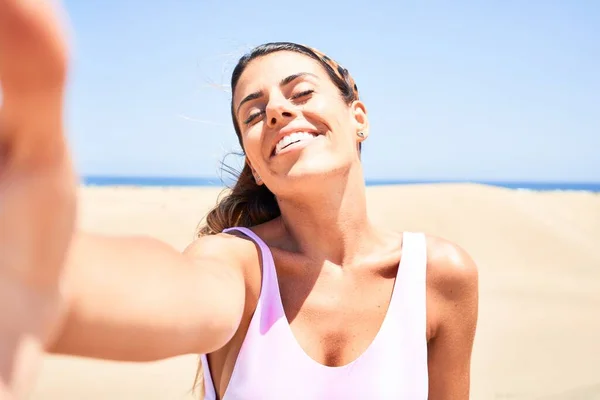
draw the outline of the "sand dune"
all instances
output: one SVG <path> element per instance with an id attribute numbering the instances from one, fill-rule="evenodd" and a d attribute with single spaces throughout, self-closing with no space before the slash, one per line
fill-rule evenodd
<path id="1" fill-rule="evenodd" d="M 423 231 L 456 241 L 470 252 L 480 267 L 480 315 L 472 368 L 472 398 L 517 400 L 600 399 L 600 194 L 577 192 L 530 192 L 467 184 L 375 187 L 368 188 L 370 214 L 376 222 L 396 230 Z M 196 225 L 215 200 L 219 190 L 211 188 L 104 188 L 82 188 L 81 226 L 92 231 L 116 234 L 140 233 L 154 235 L 182 249 L 192 239 Z M 150 364 L 113 363 L 62 357 L 47 357 L 32 399 L 193 399 L 189 391 L 195 372 L 196 356 L 187 356 Z"/>

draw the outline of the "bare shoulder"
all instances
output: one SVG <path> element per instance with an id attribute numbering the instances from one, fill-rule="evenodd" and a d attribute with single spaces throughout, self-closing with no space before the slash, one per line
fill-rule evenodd
<path id="1" fill-rule="evenodd" d="M 467 251 L 457 244 L 445 239 L 435 236 L 427 235 L 426 239 L 427 243 L 427 252 L 428 286 L 435 289 L 442 297 L 449 299 L 457 299 L 464 296 L 470 296 L 477 289 L 478 283 L 478 269 L 476 263 Z"/>
<path id="2" fill-rule="evenodd" d="M 255 286 L 260 283 L 260 269 L 256 267 L 259 265 L 259 253 L 254 242 L 239 232 L 232 232 L 204 236 L 197 238 L 184 249 L 183 254 L 191 258 L 194 263 L 202 265 L 205 261 L 210 260 L 212 265 L 218 265 L 221 270 L 225 273 L 241 273 L 246 281 L 246 285 L 256 289 Z"/>
<path id="3" fill-rule="evenodd" d="M 443 238 L 427 235 L 427 276 L 428 302 L 427 311 L 429 316 L 429 338 L 435 337 L 439 330 L 457 324 L 463 325 L 467 329 L 473 329 L 476 324 L 478 311 L 478 267 L 469 253 L 459 245 Z"/>
<path id="4" fill-rule="evenodd" d="M 219 233 L 220 234 L 202 236 L 194 240 L 184 249 L 183 254 L 194 259 L 199 259 L 207 257 L 231 261 L 238 261 L 242 262 L 247 261 L 252 256 L 255 249 L 252 242 L 237 234 Z"/>

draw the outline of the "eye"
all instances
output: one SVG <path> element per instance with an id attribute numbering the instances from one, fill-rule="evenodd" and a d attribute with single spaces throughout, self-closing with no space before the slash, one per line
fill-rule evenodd
<path id="1" fill-rule="evenodd" d="M 263 111 L 256 111 L 258 112 L 254 112 L 250 115 L 248 117 L 244 122 L 244 124 L 249 125 L 254 121 L 265 112 Z"/>
<path id="2" fill-rule="evenodd" d="M 297 103 L 302 103 L 308 101 L 310 94 L 311 96 L 314 92 L 314 89 L 305 90 L 291 96 L 291 100 L 295 101 Z M 250 125 L 260 117 L 264 114 L 264 110 L 256 111 L 250 114 L 246 120 L 244 120 L 244 125 Z"/>
<path id="3" fill-rule="evenodd" d="M 306 90 L 299 93 L 293 95 L 291 99 L 296 100 L 307 101 L 309 96 L 314 93 L 314 90 L 310 89 L 311 90 Z"/>

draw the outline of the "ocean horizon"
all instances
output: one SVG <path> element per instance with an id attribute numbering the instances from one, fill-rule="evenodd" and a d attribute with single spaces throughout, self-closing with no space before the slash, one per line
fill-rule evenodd
<path id="1" fill-rule="evenodd" d="M 480 180 L 405 180 L 383 179 L 366 179 L 366 186 L 426 184 L 441 183 L 475 183 L 514 189 L 540 191 L 577 191 L 600 192 L 600 182 L 572 182 L 550 181 L 502 181 Z M 231 185 L 233 181 L 225 182 L 217 177 L 188 177 L 166 176 L 112 176 L 90 175 L 82 177 L 81 182 L 85 186 L 124 186 L 157 187 L 223 187 Z"/>

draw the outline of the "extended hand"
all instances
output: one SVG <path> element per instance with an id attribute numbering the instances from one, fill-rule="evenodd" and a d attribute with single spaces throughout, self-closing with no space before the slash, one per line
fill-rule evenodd
<path id="1" fill-rule="evenodd" d="M 67 73 L 67 46 L 55 11 L 48 2 L 37 0 L 0 0 L 0 82 L 2 90 L 2 108 L 0 112 L 0 400 L 25 393 L 31 383 L 32 374 L 41 356 L 43 347 L 59 324 L 64 304 L 60 283 L 66 253 L 73 231 L 75 216 L 75 181 L 63 132 L 63 110 L 64 90 Z"/>

